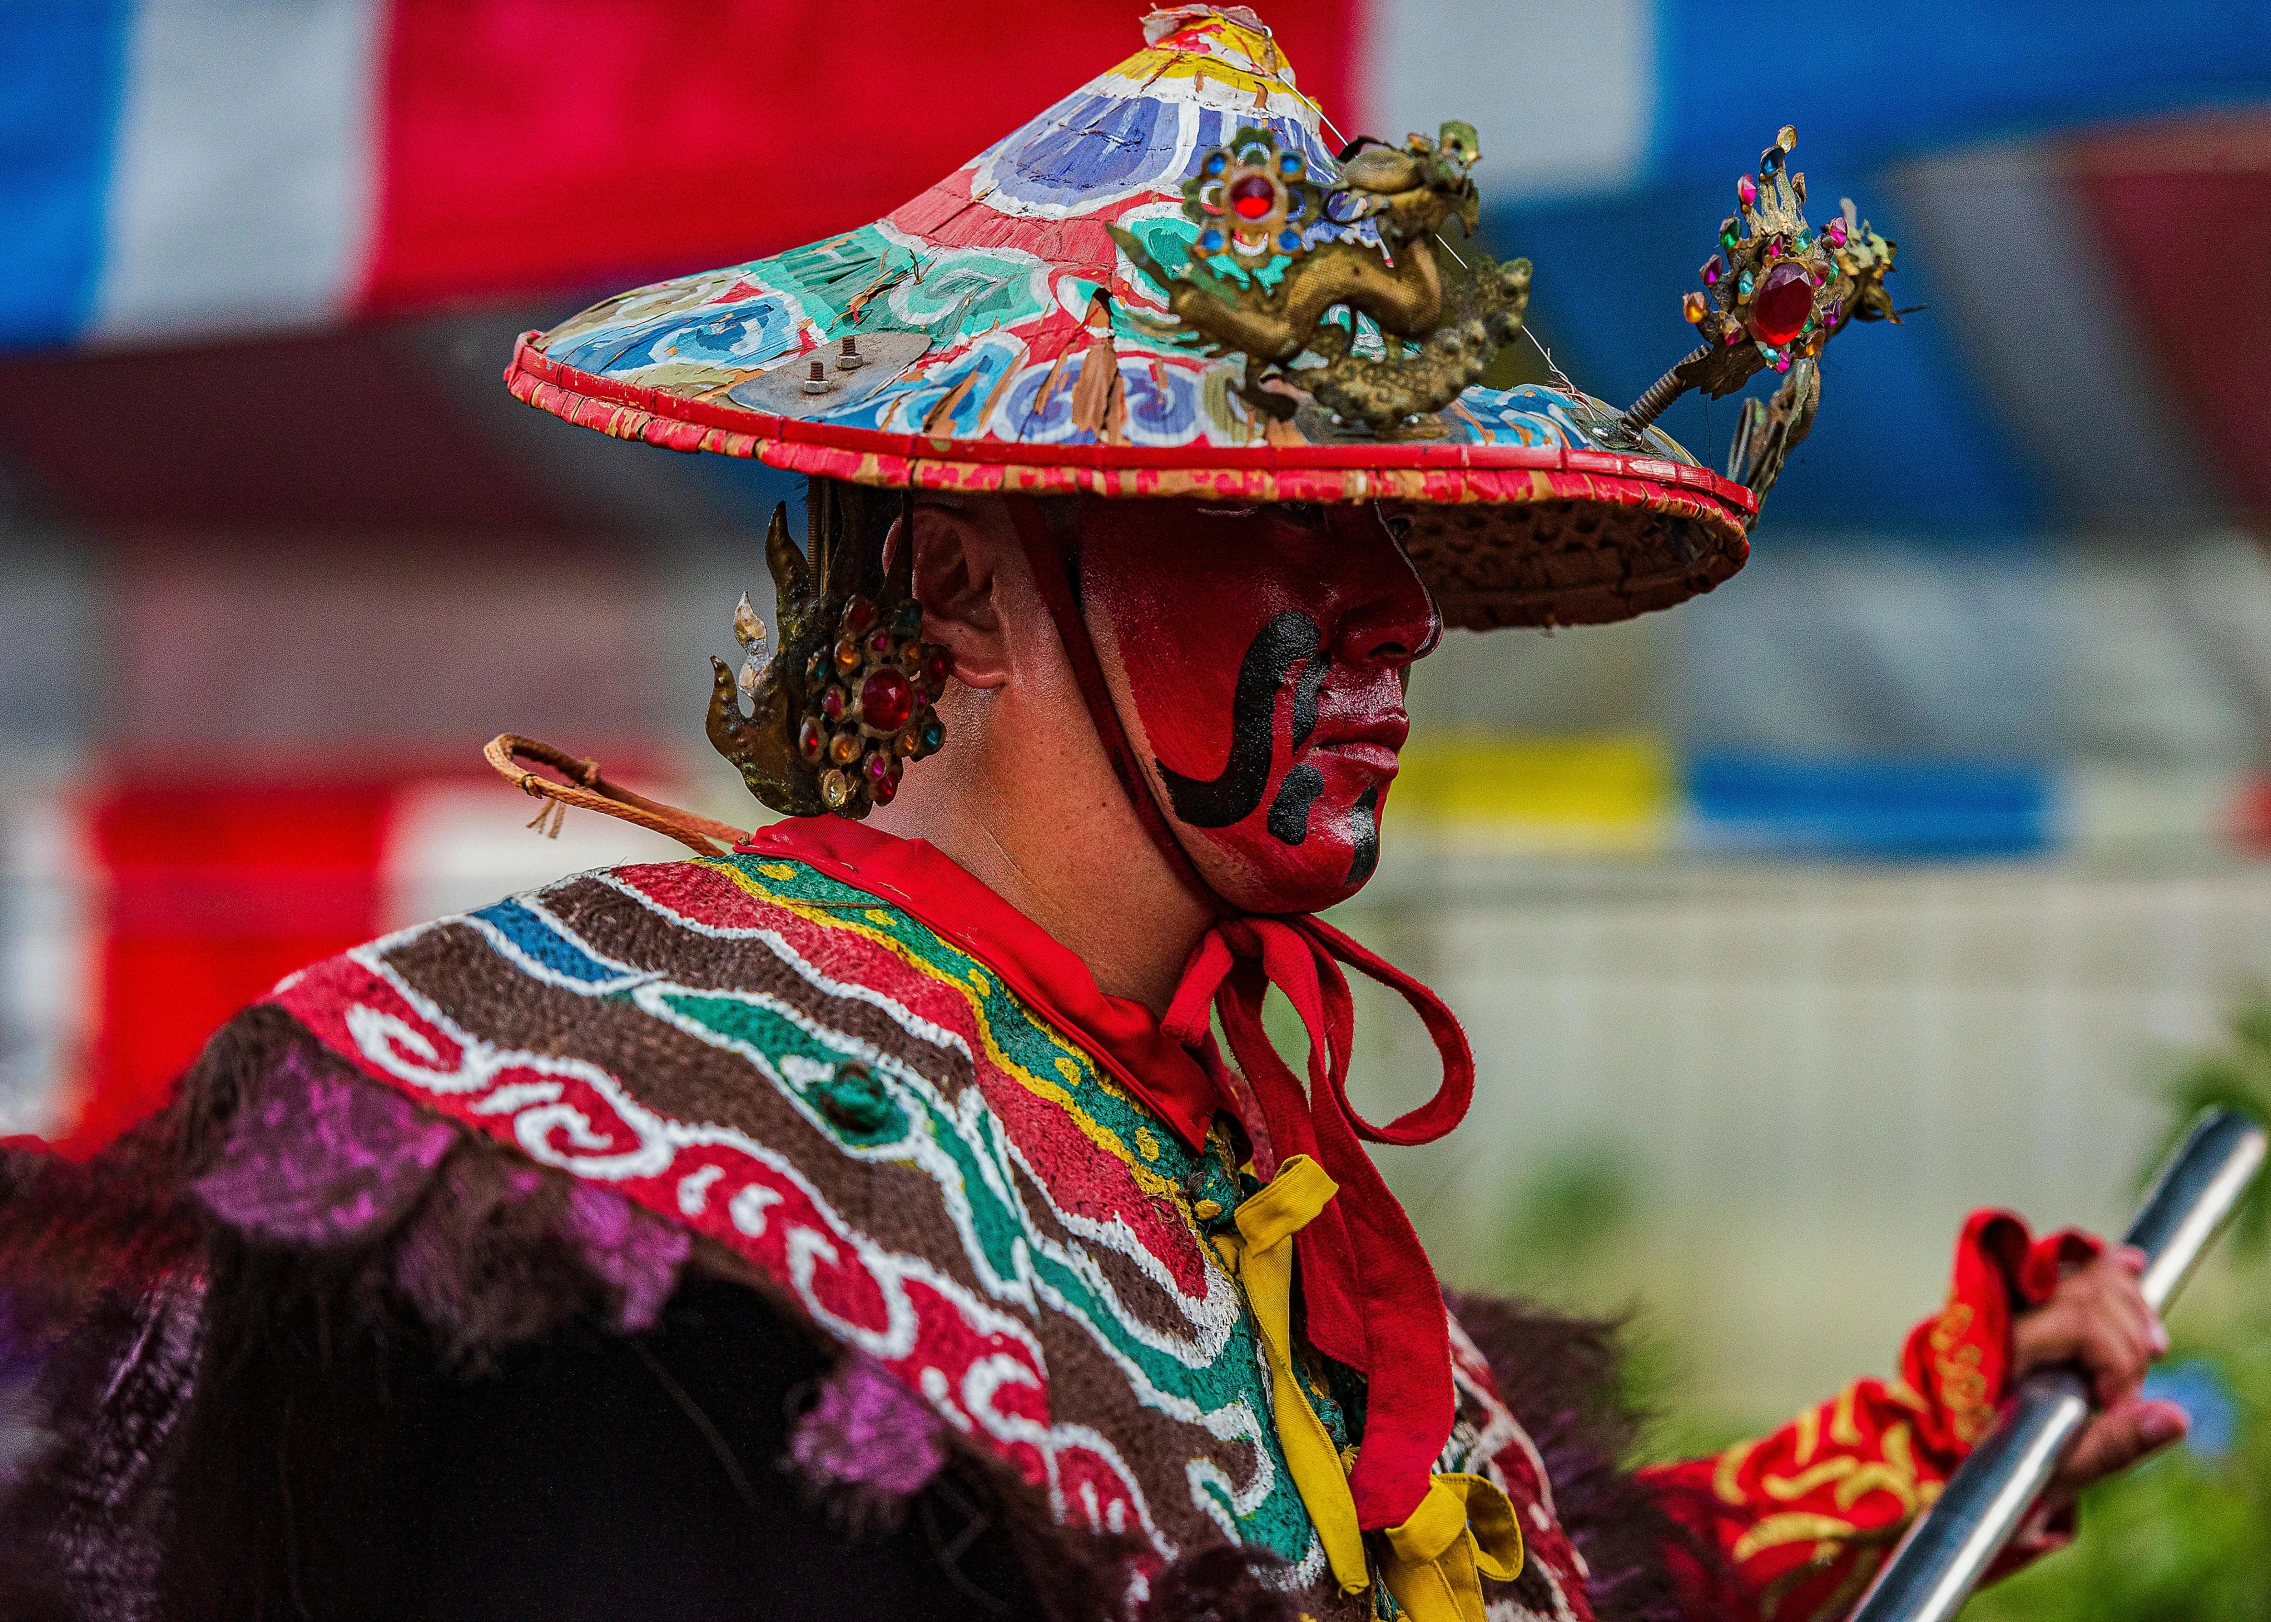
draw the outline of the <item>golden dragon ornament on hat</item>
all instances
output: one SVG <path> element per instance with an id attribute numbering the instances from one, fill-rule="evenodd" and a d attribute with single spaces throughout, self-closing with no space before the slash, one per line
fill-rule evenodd
<path id="1" fill-rule="evenodd" d="M 815 476 L 811 537 L 802 554 L 778 518 L 768 542 L 781 633 L 760 669 L 753 620 L 736 628 L 753 655 L 739 682 L 717 666 L 708 730 L 760 800 L 788 814 L 862 816 L 945 738 L 931 705 L 951 670 L 943 650 L 922 642 L 903 554 L 887 577 L 877 540 L 898 504 L 923 490 L 1256 502 L 1387 502 L 1408 520 L 1403 544 L 1450 625 L 1477 629 L 1609 622 L 1671 605 L 1728 579 L 1744 562 L 1759 501 L 1816 412 L 1821 345 L 1852 322 L 1892 316 L 1882 285 L 1894 248 L 1846 210 L 1815 232 L 1786 129 L 1749 176 L 1686 311 L 1705 341 L 1627 410 L 1567 383 L 1489 384 L 1523 330 L 1532 266 L 1493 260 L 1476 235 L 1481 137 L 1460 121 L 1403 141 L 1332 143 L 1265 25 L 1245 7 L 1187 6 L 1150 15 L 1143 50 L 1031 120 L 887 217 L 784 253 L 623 293 L 519 344 L 506 379 L 524 402 L 622 438 L 739 456 Z M 1783 377 L 1770 402 L 1747 405 L 1726 476 L 1710 470 L 1653 424 L 1665 403 L 1691 387 L 1727 394 L 1769 366 Z"/>

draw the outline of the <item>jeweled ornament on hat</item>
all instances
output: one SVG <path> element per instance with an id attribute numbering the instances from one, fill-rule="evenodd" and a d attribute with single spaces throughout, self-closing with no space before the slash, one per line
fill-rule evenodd
<path id="1" fill-rule="evenodd" d="M 1768 366 L 1788 379 L 1767 402 L 1746 400 L 1730 453 L 1729 472 L 1762 496 L 1773 487 L 1788 451 L 1804 438 L 1818 409 L 1821 381 L 1813 363 L 1830 337 L 1853 321 L 1900 320 L 1883 285 L 1894 266 L 1896 246 L 1861 221 L 1850 198 L 1817 236 L 1805 217 L 1806 179 L 1787 167 L 1797 133 L 1786 125 L 1762 154 L 1757 173 L 1737 177 L 1738 212 L 1721 222 L 1719 248 L 1699 272 L 1706 291 L 1685 294 L 1682 313 L 1705 341 L 1652 386 L 1624 416 L 1623 427 L 1636 438 L 1672 400 L 1695 388 L 1723 398 Z"/>

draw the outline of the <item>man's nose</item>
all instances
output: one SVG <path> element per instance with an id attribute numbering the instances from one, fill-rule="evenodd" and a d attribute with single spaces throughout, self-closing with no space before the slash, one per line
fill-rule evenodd
<path id="1" fill-rule="evenodd" d="M 1431 599 L 1415 579 L 1408 593 L 1398 592 L 1393 599 L 1366 604 L 1342 618 L 1330 642 L 1333 658 L 1351 664 L 1401 668 L 1430 652 L 1440 639 L 1441 622 Z"/>

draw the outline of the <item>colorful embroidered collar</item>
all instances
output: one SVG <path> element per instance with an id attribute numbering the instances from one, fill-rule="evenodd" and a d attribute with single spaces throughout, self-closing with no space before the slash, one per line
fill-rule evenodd
<path id="1" fill-rule="evenodd" d="M 786 820 L 756 831 L 739 850 L 798 861 L 903 909 L 986 965 L 1042 1016 L 1079 1038 L 1099 1064 L 1159 1115 L 1188 1148 L 1200 1149 L 1217 1110 L 1226 1106 L 1202 1060 L 1166 1034 L 1147 1007 L 1102 991 L 1085 962 L 982 882 L 924 840 L 903 838 L 832 817 Z"/>
<path id="2" fill-rule="evenodd" d="M 1376 1530 L 1405 1523 L 1426 1497 L 1454 1415 L 1446 1321 L 1439 1284 L 1408 1220 L 1362 1143 L 1422 1144 L 1447 1134 L 1463 1118 L 1472 1096 L 1473 1060 L 1458 1022 L 1433 994 L 1316 917 L 1232 917 L 1218 920 L 1198 942 L 1165 1022 L 1135 1002 L 1103 994 L 1083 961 L 934 847 L 836 819 L 805 819 L 773 825 L 750 837 L 740 850 L 802 862 L 905 910 L 987 965 L 1040 1014 L 1082 1039 L 1096 1059 L 1195 1148 L 1218 1110 L 1228 1109 L 1245 1124 L 1256 1174 L 1267 1183 L 1282 1159 L 1305 1155 L 1325 1169 L 1340 1192 L 1297 1236 L 1308 1337 L 1321 1352 L 1365 1374 L 1370 1383 L 1367 1433 L 1349 1480 L 1363 1527 Z M 1420 1015 L 1444 1060 L 1443 1083 L 1434 1098 L 1384 1127 L 1363 1120 L 1346 1096 L 1354 1017 L 1344 963 L 1396 990 Z M 1260 1021 L 1261 1002 L 1273 983 L 1291 1000 L 1309 1038 L 1306 1091 L 1271 1045 Z M 1210 1031 L 1208 1007 L 1221 1016 L 1243 1076 L 1224 1063 Z"/>

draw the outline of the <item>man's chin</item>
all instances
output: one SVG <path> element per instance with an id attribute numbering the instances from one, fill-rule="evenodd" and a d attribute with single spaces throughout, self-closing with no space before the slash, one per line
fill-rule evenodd
<path id="1" fill-rule="evenodd" d="M 1377 825 L 1377 807 L 1384 801 L 1398 774 L 1398 752 L 1374 743 L 1340 745 L 1306 752 L 1301 763 L 1317 772 L 1322 786 L 1308 808 L 1306 843 L 1329 833 L 1335 842 L 1347 849 L 1353 844 L 1359 824 Z"/>
<path id="2" fill-rule="evenodd" d="M 1242 911 L 1269 914 L 1309 913 L 1322 910 L 1352 897 L 1369 875 L 1369 860 L 1359 875 L 1359 849 L 1353 840 L 1341 836 L 1325 837 L 1314 831 L 1297 847 L 1280 847 L 1261 861 L 1244 859 L 1245 853 L 1214 851 L 1198 863 L 1203 878 L 1227 901 Z"/>

